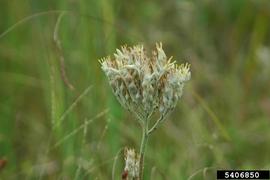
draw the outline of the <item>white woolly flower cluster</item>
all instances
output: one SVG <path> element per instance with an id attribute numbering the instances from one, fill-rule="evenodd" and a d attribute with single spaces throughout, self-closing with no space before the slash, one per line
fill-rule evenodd
<path id="1" fill-rule="evenodd" d="M 137 179 L 139 176 L 139 157 L 136 153 L 134 149 L 130 149 L 126 148 L 125 151 L 125 164 L 124 173 L 125 171 L 127 173 L 127 177 L 130 177 L 132 179 Z"/>
<path id="2" fill-rule="evenodd" d="M 189 64 L 184 64 L 178 65 L 170 60 L 173 58 L 168 58 L 162 48 L 162 43 L 156 44 L 156 48 L 153 52 L 151 57 L 148 57 L 142 45 L 138 45 L 133 47 L 122 46 L 121 50 L 117 49 L 114 58 L 107 57 L 100 60 L 102 68 L 109 80 L 111 86 L 116 97 L 123 107 L 135 113 L 139 119 L 148 119 L 154 112 L 159 112 L 162 117 L 164 116 L 174 109 L 182 93 L 185 82 L 189 80 L 191 76 Z"/>

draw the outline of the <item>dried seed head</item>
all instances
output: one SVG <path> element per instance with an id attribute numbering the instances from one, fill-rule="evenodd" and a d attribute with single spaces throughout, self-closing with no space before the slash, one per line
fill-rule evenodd
<path id="1" fill-rule="evenodd" d="M 148 57 L 142 45 L 130 47 L 123 46 L 121 50 L 117 49 L 114 58 L 107 57 L 100 60 L 101 65 L 103 70 L 107 76 L 114 93 L 121 105 L 137 115 L 140 119 L 145 119 L 155 112 L 159 112 L 161 116 L 164 116 L 174 109 L 180 97 L 181 97 L 184 85 L 191 77 L 190 68 L 190 64 L 184 64 L 178 65 L 174 62 L 171 62 L 172 58 L 168 59 L 162 48 L 162 43 L 157 44 L 152 56 Z"/>

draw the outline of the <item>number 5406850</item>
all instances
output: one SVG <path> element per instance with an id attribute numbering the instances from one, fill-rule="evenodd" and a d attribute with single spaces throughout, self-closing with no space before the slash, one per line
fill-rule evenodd
<path id="1" fill-rule="evenodd" d="M 259 172 L 249 171 L 244 171 L 240 172 L 234 171 L 232 172 L 225 172 L 225 178 L 227 179 L 231 178 L 229 179 L 241 179 L 245 178 L 246 179 L 258 179 L 259 177 Z"/>

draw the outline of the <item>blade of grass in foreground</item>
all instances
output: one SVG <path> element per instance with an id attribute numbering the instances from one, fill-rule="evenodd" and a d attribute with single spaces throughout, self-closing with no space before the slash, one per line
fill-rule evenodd
<path id="1" fill-rule="evenodd" d="M 107 109 L 103 111 L 98 114 L 94 117 L 88 120 L 77 128 L 72 131 L 67 135 L 64 138 L 60 139 L 55 145 L 54 144 L 52 148 L 55 148 L 62 144 L 63 142 L 69 139 L 69 138 L 85 128 L 85 126 L 89 125 L 91 123 L 95 120 L 103 116 L 104 115 L 108 112 L 108 109 Z"/>
<path id="2" fill-rule="evenodd" d="M 220 120 L 217 116 L 211 109 L 203 99 L 197 92 L 193 91 L 192 92 L 192 93 L 197 100 L 201 104 L 203 108 L 208 114 L 219 129 L 223 137 L 228 141 L 232 140 L 231 139 L 228 132 L 226 130 Z"/>

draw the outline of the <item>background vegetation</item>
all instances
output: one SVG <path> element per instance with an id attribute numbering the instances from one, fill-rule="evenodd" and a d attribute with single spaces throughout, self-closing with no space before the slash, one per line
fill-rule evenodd
<path id="1" fill-rule="evenodd" d="M 114 97 L 97 60 L 102 57 L 113 53 L 117 47 L 124 44 L 131 45 L 142 43 L 148 48 L 153 48 L 156 42 L 163 42 L 165 51 L 180 63 L 189 62 L 192 66 L 192 79 L 185 88 L 184 94 L 176 109 L 162 127 L 151 136 L 146 156 L 145 179 L 215 179 L 215 169 L 269 169 L 270 165 L 270 25 L 270 1 L 266 0 L 160 0 L 154 1 L 92 0 L 0 0 L 0 159 L 8 161 L 5 167 L 0 168 L 0 179 L 112 179 L 112 174 L 119 180 L 123 167 L 123 146 L 139 147 L 141 131 L 134 118 L 120 106 Z"/>

